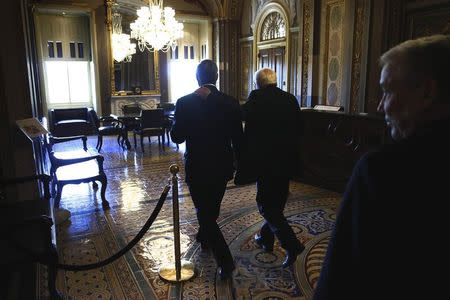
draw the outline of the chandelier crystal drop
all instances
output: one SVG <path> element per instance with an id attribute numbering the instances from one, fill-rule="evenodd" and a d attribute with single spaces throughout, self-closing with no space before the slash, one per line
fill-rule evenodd
<path id="1" fill-rule="evenodd" d="M 122 17 L 119 13 L 115 12 L 113 14 L 113 25 L 112 42 L 112 46 L 113 58 L 118 62 L 124 61 L 129 62 L 131 61 L 132 55 L 136 53 L 136 44 L 130 42 L 130 35 L 122 33 L 122 29 L 121 24 Z"/>
<path id="2" fill-rule="evenodd" d="M 131 34 L 131 38 L 137 39 L 139 48 L 143 52 L 146 48 L 150 51 L 157 51 L 161 50 L 165 52 L 171 48 L 175 48 L 177 39 L 184 37 L 183 36 L 183 24 L 175 20 L 175 11 L 170 7 L 163 8 L 163 0 L 149 0 L 149 5 L 142 7 L 137 11 L 138 19 L 134 22 L 130 24 Z"/>

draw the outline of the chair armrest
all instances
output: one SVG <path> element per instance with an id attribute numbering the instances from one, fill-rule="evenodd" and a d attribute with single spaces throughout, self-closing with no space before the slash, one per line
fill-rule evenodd
<path id="1" fill-rule="evenodd" d="M 116 126 L 120 128 L 122 128 L 124 127 L 124 123 L 115 116 L 111 115 L 112 116 L 104 116 L 98 119 L 102 123 L 107 122 L 114 123 L 118 124 Z"/>
<path id="2" fill-rule="evenodd" d="M 38 175 L 34 175 L 22 177 L 10 178 L 0 178 L 0 186 L 4 186 L 15 185 L 29 182 L 35 180 L 41 180 L 46 184 L 50 183 L 51 177 L 48 175 L 44 174 L 40 174 Z"/>
<path id="3" fill-rule="evenodd" d="M 93 155 L 91 156 L 75 158 L 69 158 L 65 159 L 57 158 L 53 156 L 54 161 L 57 166 L 57 167 L 62 166 L 79 163 L 88 161 L 96 159 L 97 160 L 104 160 L 103 156 L 99 155 Z"/>
<path id="4" fill-rule="evenodd" d="M 107 121 L 109 122 L 114 121 L 118 121 L 117 119 L 112 116 L 103 116 L 99 118 L 99 121 L 104 122 L 102 121 Z"/>

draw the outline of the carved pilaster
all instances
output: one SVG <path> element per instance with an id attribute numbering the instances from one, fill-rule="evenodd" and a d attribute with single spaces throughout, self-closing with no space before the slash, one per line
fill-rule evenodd
<path id="1" fill-rule="evenodd" d="M 221 91 L 238 98 L 238 48 L 239 26 L 239 20 L 217 20 L 214 25 L 215 26 L 216 42 L 216 46 L 219 51 L 215 51 L 216 55 L 216 59 L 219 69 L 219 83 Z"/>
<path id="2" fill-rule="evenodd" d="M 105 23 L 109 32 L 112 32 L 112 6 L 114 2 L 114 0 L 105 0 L 106 16 L 106 18 Z"/>
<path id="3" fill-rule="evenodd" d="M 105 0 L 106 16 L 105 22 L 107 29 L 107 33 L 106 38 L 108 53 L 107 52 L 108 60 L 108 67 L 110 71 L 110 85 L 108 85 L 112 88 L 110 89 L 108 94 L 112 94 L 113 90 L 112 89 L 115 85 L 115 81 L 114 66 L 112 50 L 112 43 L 111 39 L 112 33 L 112 6 L 114 2 L 114 0 Z"/>
<path id="4" fill-rule="evenodd" d="M 307 102 L 308 92 L 310 96 L 311 95 L 310 72 L 312 72 L 312 60 L 313 34 L 312 30 L 313 26 L 313 4 L 312 0 L 306 0 L 303 4 L 303 22 L 302 53 L 301 83 L 301 106 L 308 106 L 308 100 Z"/>
<path id="5" fill-rule="evenodd" d="M 354 26 L 353 43 L 352 66 L 351 94 L 350 103 L 350 109 L 351 113 L 357 113 L 360 109 L 359 105 L 361 96 L 360 92 L 362 92 L 361 89 L 361 65 L 363 53 L 362 54 L 364 32 L 367 25 L 364 18 L 365 14 L 365 10 L 366 0 L 356 0 L 355 7 Z"/>
<path id="6" fill-rule="evenodd" d="M 241 42 L 240 49 L 240 95 L 240 101 L 245 101 L 247 98 L 252 88 L 252 79 L 253 75 L 252 72 L 253 68 L 252 63 L 252 52 L 253 52 L 252 48 L 253 44 L 252 41 L 248 41 L 244 42 Z"/>
<path id="7" fill-rule="evenodd" d="M 387 38 L 386 45 L 386 50 L 401 42 L 402 40 L 402 33 L 404 25 L 405 5 L 405 0 L 397 0 L 395 1 L 386 1 L 386 14 L 388 17 L 387 27 L 385 30 Z"/>
<path id="8" fill-rule="evenodd" d="M 298 74 L 299 70 L 299 41 L 298 43 L 299 35 L 298 30 L 294 31 L 291 31 L 290 36 L 290 65 L 288 69 L 290 73 L 290 83 L 289 88 L 291 93 L 296 96 L 297 99 L 300 99 L 300 94 L 298 86 L 299 78 Z"/>

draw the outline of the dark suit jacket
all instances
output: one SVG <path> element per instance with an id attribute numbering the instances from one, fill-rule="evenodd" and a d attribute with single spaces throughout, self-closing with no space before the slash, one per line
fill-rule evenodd
<path id="1" fill-rule="evenodd" d="M 181 143 L 186 141 L 185 164 L 186 178 L 186 183 L 202 183 L 222 181 L 227 181 L 233 178 L 235 156 L 238 157 L 242 138 L 242 126 L 239 103 L 236 99 L 221 92 L 214 86 L 209 85 L 205 85 L 211 92 L 205 100 L 195 93 L 190 94 L 181 98 L 177 102 L 175 112 L 175 121 L 172 128 L 171 135 L 172 140 L 176 143 Z"/>
<path id="2" fill-rule="evenodd" d="M 245 122 L 243 155 L 238 165 L 238 177 L 257 179 L 261 177 L 280 176 L 291 178 L 299 173 L 300 169 L 300 141 L 301 137 L 300 110 L 298 102 L 294 96 L 274 86 L 268 86 L 268 87 L 252 91 L 249 96 L 248 101 L 242 106 L 243 116 Z"/>
<path id="3" fill-rule="evenodd" d="M 430 275 L 440 272 L 434 269 L 449 265 L 449 246 L 440 243 L 443 236 L 448 237 L 448 210 L 443 208 L 443 202 L 450 200 L 448 173 L 450 168 L 450 148 L 448 140 L 450 129 L 450 120 L 434 122 L 411 138 L 384 147 L 378 151 L 369 153 L 362 157 L 355 167 L 344 195 L 316 291 L 314 300 L 333 299 L 438 299 L 442 297 L 432 295 L 445 293 L 448 288 L 439 282 L 439 276 Z"/>

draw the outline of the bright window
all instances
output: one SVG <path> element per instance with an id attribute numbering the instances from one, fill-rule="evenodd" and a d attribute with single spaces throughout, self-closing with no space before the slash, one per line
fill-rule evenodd
<path id="1" fill-rule="evenodd" d="M 89 62 L 87 61 L 44 61 L 45 73 L 45 80 L 47 99 L 49 106 L 61 104 L 69 105 L 73 103 L 79 104 L 82 103 L 92 103 Z"/>
<path id="2" fill-rule="evenodd" d="M 173 103 L 174 102 L 183 96 L 194 92 L 198 88 L 198 84 L 196 78 L 196 69 L 199 61 L 187 59 L 189 60 L 169 60 L 169 66 L 170 82 L 175 84 L 170 84 L 170 97 Z"/>

